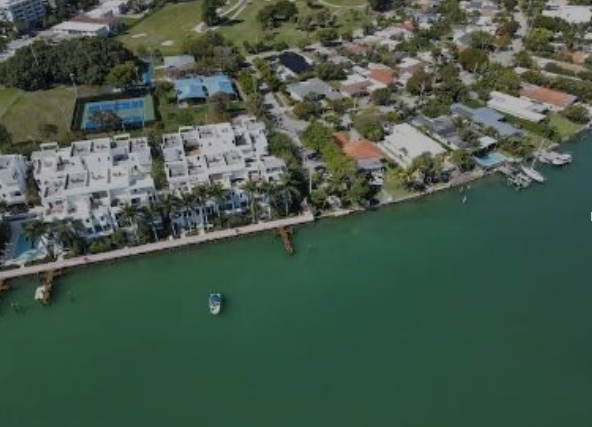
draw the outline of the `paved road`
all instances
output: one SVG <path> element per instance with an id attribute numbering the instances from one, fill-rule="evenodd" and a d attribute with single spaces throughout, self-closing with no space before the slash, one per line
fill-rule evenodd
<path id="1" fill-rule="evenodd" d="M 495 52 L 492 56 L 492 60 L 500 63 L 505 66 L 510 66 L 512 63 L 513 55 L 523 49 L 523 39 L 528 32 L 528 22 L 526 17 L 521 10 L 517 10 L 513 15 L 515 21 L 519 23 L 520 26 L 512 43 L 507 50 Z"/>

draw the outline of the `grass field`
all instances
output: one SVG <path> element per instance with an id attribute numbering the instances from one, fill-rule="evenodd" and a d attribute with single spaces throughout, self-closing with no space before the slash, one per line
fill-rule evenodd
<path id="1" fill-rule="evenodd" d="M 141 46 L 160 49 L 165 54 L 176 54 L 181 52 L 181 47 L 184 39 L 189 36 L 196 35 L 194 29 L 201 21 L 201 9 L 202 1 L 193 1 L 183 3 L 169 4 L 144 19 L 118 38 L 132 50 L 136 50 Z M 166 46 L 161 43 L 172 42 L 172 45 Z"/>
<path id="2" fill-rule="evenodd" d="M 257 14 L 262 8 L 270 3 L 263 0 L 254 0 L 248 4 L 236 20 L 221 27 L 219 31 L 226 37 L 242 49 L 244 41 L 252 43 L 265 39 L 266 36 L 273 34 L 274 41 L 278 42 L 282 41 L 291 46 L 296 46 L 305 41 L 314 42 L 314 34 L 298 30 L 294 23 L 285 23 L 275 30 L 266 32 L 262 31 L 257 20 Z M 338 19 L 340 26 L 337 31 L 353 30 L 361 27 L 366 21 L 370 19 L 363 11 L 335 8 L 330 8 L 330 10 Z M 305 0 L 295 0 L 300 15 L 313 12 L 307 5 Z M 336 5 L 360 5 L 364 0 L 330 0 L 330 2 Z"/>
<path id="3" fill-rule="evenodd" d="M 13 142 L 18 142 L 47 139 L 40 133 L 40 127 L 45 124 L 55 124 L 58 128 L 58 135 L 52 136 L 51 140 L 68 140 L 68 129 L 74 108 L 75 96 L 73 89 L 61 88 L 46 91 L 26 92 L 15 89 L 0 89 L 0 122 L 5 125 L 12 136 Z"/>
<path id="4" fill-rule="evenodd" d="M 582 129 L 582 126 L 572 122 L 566 118 L 555 113 L 549 114 L 550 124 L 556 128 L 562 139 L 562 140 L 566 140 L 570 138 Z"/>

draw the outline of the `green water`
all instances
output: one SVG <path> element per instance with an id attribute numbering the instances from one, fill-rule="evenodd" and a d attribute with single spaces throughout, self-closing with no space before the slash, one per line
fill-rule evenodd
<path id="1" fill-rule="evenodd" d="M 296 236 L 297 256 L 287 257 L 278 241 L 269 235 L 75 271 L 60 280 L 58 297 L 49 309 L 33 304 L 34 281 L 22 284 L 0 308 L 0 423 L 1 427 L 212 426 L 332 426 L 569 427 L 592 426 L 592 228 L 589 217 L 592 207 L 592 143 L 592 139 L 573 145 L 576 163 L 564 170 L 544 170 L 550 182 L 518 194 L 496 178 L 474 185 L 465 206 L 458 192 L 435 195 L 429 199 L 300 229 Z M 215 319 L 207 312 L 206 295 L 216 288 L 227 297 L 224 314 Z M 26 312 L 17 315 L 10 307 L 10 301 L 20 301 Z"/>

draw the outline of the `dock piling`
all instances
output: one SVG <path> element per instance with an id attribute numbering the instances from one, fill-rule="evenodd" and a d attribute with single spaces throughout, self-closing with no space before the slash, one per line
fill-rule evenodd
<path id="1" fill-rule="evenodd" d="M 291 241 L 291 232 L 285 227 L 281 227 L 279 228 L 278 229 L 278 233 L 283 243 L 285 251 L 290 255 L 293 255 L 295 251 Z"/>

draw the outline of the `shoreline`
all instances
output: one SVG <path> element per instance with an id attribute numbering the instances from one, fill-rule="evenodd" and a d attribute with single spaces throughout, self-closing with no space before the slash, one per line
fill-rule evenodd
<path id="1" fill-rule="evenodd" d="M 0 272 L 0 281 L 13 280 L 41 274 L 51 271 L 78 268 L 103 263 L 122 260 L 138 256 L 146 255 L 196 245 L 228 240 L 246 236 L 254 235 L 284 227 L 294 227 L 309 224 L 320 220 L 343 217 L 358 213 L 362 213 L 370 210 L 363 208 L 337 210 L 315 217 L 312 213 L 307 212 L 299 216 L 235 228 L 216 231 L 200 235 L 185 237 L 119 249 L 113 251 L 67 259 L 52 262 L 21 267 Z M 467 176 L 463 175 L 458 179 L 431 188 L 427 191 L 419 193 L 414 193 L 378 204 L 376 209 L 416 200 L 437 193 L 452 189 L 483 178 L 494 172 L 483 172 Z"/>
<path id="2" fill-rule="evenodd" d="M 56 261 L 50 263 L 27 266 L 0 272 L 0 281 L 13 280 L 41 274 L 49 271 L 75 268 L 124 259 L 200 244 L 228 240 L 235 238 L 252 235 L 285 227 L 291 227 L 309 224 L 318 221 L 334 218 L 339 218 L 373 210 L 365 208 L 335 210 L 316 217 L 308 211 L 298 216 L 274 221 L 255 224 L 237 228 L 214 231 L 206 234 L 156 242 L 138 246 L 124 248 L 113 251 Z M 496 173 L 497 169 L 486 171 L 480 171 L 462 175 L 447 183 L 434 186 L 423 192 L 411 194 L 380 203 L 373 209 L 378 209 L 420 199 L 436 193 L 443 192 L 483 179 Z M 574 142 L 589 130 L 592 126 L 586 126 L 561 145 Z"/>

